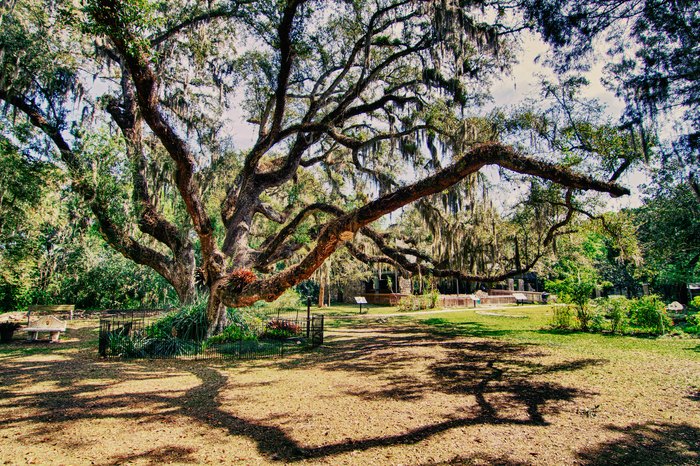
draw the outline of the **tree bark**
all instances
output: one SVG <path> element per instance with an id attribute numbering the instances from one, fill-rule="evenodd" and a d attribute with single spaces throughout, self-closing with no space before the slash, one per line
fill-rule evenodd
<path id="1" fill-rule="evenodd" d="M 221 302 L 216 293 L 211 292 L 207 304 L 206 314 L 207 316 L 208 327 L 206 336 L 209 337 L 220 333 L 229 325 L 227 307 Z"/>
<path id="2" fill-rule="evenodd" d="M 324 300 L 325 296 L 325 281 L 323 278 L 319 279 L 319 293 L 318 306 L 319 308 L 323 308 L 325 304 Z"/>

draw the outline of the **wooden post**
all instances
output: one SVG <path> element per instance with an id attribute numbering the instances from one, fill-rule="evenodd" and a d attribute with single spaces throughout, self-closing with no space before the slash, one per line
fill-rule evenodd
<path id="1" fill-rule="evenodd" d="M 306 334 L 307 339 L 309 338 L 310 334 L 310 314 L 311 298 L 307 296 L 307 336 Z"/>

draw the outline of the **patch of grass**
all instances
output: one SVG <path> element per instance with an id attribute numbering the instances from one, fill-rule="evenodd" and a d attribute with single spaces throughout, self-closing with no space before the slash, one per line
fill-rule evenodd
<path id="1" fill-rule="evenodd" d="M 56 352 L 57 348 L 53 346 L 37 344 L 28 345 L 16 344 L 13 342 L 12 344 L 0 346 L 0 355 L 5 356 L 27 356 L 39 354 L 47 354 Z"/>
<path id="2" fill-rule="evenodd" d="M 516 308 L 509 308 L 509 313 L 517 312 L 528 317 L 527 319 L 485 315 L 479 314 L 472 310 L 433 315 L 429 317 L 415 316 L 419 321 L 431 327 L 432 331 L 442 335 L 457 336 L 490 337 L 501 338 L 518 343 L 537 344 L 553 347 L 565 348 L 579 354 L 590 354 L 591 350 L 599 353 L 641 351 L 675 355 L 686 358 L 688 354 L 700 352 L 697 348 L 690 352 L 699 340 L 690 338 L 683 339 L 610 335 L 561 330 L 548 328 L 552 315 L 552 306 L 527 306 Z"/>

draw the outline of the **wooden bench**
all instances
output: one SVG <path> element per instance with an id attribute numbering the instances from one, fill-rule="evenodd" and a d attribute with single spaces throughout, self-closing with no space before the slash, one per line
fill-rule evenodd
<path id="1" fill-rule="evenodd" d="M 49 333 L 51 342 L 58 342 L 60 337 L 60 333 L 66 331 L 66 323 L 53 316 L 46 316 L 28 324 L 28 326 L 24 329 L 28 334 L 28 340 L 33 341 L 38 340 L 39 334 L 43 332 Z"/>
<path id="2" fill-rule="evenodd" d="M 27 322 L 29 326 L 30 317 L 32 312 L 36 313 L 41 312 L 58 312 L 69 313 L 69 320 L 73 320 L 73 313 L 76 305 L 33 305 L 28 307 L 27 318 Z"/>

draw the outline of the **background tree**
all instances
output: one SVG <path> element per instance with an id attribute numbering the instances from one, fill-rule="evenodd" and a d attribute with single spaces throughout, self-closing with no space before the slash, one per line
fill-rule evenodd
<path id="1" fill-rule="evenodd" d="M 408 263 L 415 252 L 398 250 L 369 225 L 383 216 L 424 197 L 440 193 L 489 165 L 560 184 L 573 190 L 590 189 L 622 196 L 627 189 L 576 171 L 556 150 L 532 156 L 497 138 L 469 136 L 465 117 L 479 112 L 490 79 L 510 64 L 505 41 L 521 25 L 509 24 L 496 6 L 480 2 L 388 0 L 346 2 L 287 1 L 169 2 L 90 0 L 77 9 L 72 2 L 23 1 L 2 8 L 0 97 L 12 110 L 7 137 L 16 137 L 18 129 L 33 125 L 37 154 L 60 161 L 76 193 L 93 214 L 106 241 L 127 258 L 154 269 L 170 283 L 184 302 L 194 295 L 195 274 L 209 292 L 208 317 L 210 334 L 224 328 L 227 308 L 274 300 L 290 287 L 310 277 L 338 247 L 350 245 L 358 233 L 372 241 L 391 261 Z M 231 152 L 222 115 L 238 100 L 250 123 L 257 127 L 257 138 L 250 149 Z M 305 173 L 325 177 L 313 203 L 300 202 L 294 182 Z M 89 142 L 104 132 L 116 140 L 102 144 Z M 92 75 L 100 75 L 100 86 L 88 87 Z"/>
<path id="2" fill-rule="evenodd" d="M 611 62 L 607 67 L 609 84 L 627 104 L 624 122 L 641 128 L 647 155 L 651 155 L 655 132 L 659 131 L 663 144 L 657 148 L 661 187 L 680 182 L 687 183 L 700 202 L 700 111 L 700 50 L 698 38 L 700 33 L 700 4 L 693 0 L 629 0 L 615 1 L 597 0 L 582 2 L 563 0 L 526 0 L 521 3 L 530 22 L 554 48 L 560 69 L 569 69 L 574 65 L 582 66 L 582 57 L 591 57 L 595 49 L 601 50 L 604 45 L 596 39 L 605 38 Z"/>
<path id="3" fill-rule="evenodd" d="M 653 285 L 677 299 L 676 293 L 680 290 L 680 298 L 684 299 L 686 284 L 700 281 L 700 207 L 690 187 L 686 184 L 676 185 L 672 190 L 659 191 L 652 189 L 644 205 L 634 211 L 634 217 L 638 230 L 639 243 L 643 249 L 646 269 L 646 278 Z"/>

